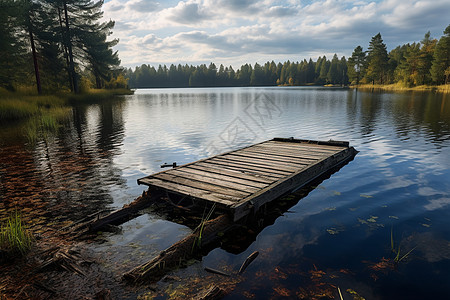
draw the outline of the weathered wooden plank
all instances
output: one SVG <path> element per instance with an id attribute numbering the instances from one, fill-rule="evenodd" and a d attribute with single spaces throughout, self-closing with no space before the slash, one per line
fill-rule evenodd
<path id="1" fill-rule="evenodd" d="M 214 193 L 210 191 L 200 189 L 169 182 L 155 178 L 150 178 L 142 178 L 141 182 L 150 186 L 161 188 L 176 194 L 186 195 L 197 199 L 206 200 L 219 203 L 228 206 L 232 205 L 241 200 L 242 198 L 219 194 L 220 193 Z"/>
<path id="2" fill-rule="evenodd" d="M 161 173 L 151 177 L 181 185 L 204 190 L 206 191 L 215 192 L 223 195 L 227 195 L 235 197 L 243 197 L 247 196 L 251 194 L 250 192 L 246 192 L 230 188 L 226 188 L 219 186 L 215 184 L 195 180 L 188 178 L 175 175 L 168 173 Z"/>
<path id="3" fill-rule="evenodd" d="M 201 182 L 208 183 L 216 185 L 220 187 L 229 188 L 249 193 L 257 192 L 260 188 L 255 187 L 243 184 L 236 182 L 227 181 L 226 179 L 222 178 L 218 179 L 213 177 L 202 175 L 197 174 L 194 172 L 190 172 L 187 167 L 182 170 L 170 170 L 166 173 L 182 177 L 187 178 Z"/>
<path id="4" fill-rule="evenodd" d="M 267 187 L 269 183 L 264 183 L 257 181 L 244 179 L 236 176 L 231 176 L 218 173 L 215 172 L 210 170 L 206 171 L 201 170 L 194 168 L 192 166 L 184 168 L 183 168 L 182 172 L 188 172 L 186 173 L 194 174 L 210 178 L 212 178 L 229 182 L 239 183 L 240 184 L 257 188 L 262 188 Z"/>
<path id="5" fill-rule="evenodd" d="M 291 160 L 292 160 L 299 163 L 305 164 L 309 164 L 314 162 L 322 158 L 322 156 L 313 156 L 305 154 L 303 154 L 288 152 L 285 153 L 281 151 L 270 150 L 260 149 L 254 149 L 250 150 L 246 150 L 238 153 L 253 155 L 251 154 L 260 155 L 267 155 L 273 157 L 279 157 L 280 159 Z"/>
<path id="6" fill-rule="evenodd" d="M 292 149 L 300 149 L 320 152 L 323 151 L 338 151 L 346 148 L 340 147 L 322 146 L 310 144 L 296 144 L 292 143 L 274 142 L 266 142 L 268 143 L 260 144 L 265 146 L 276 147 Z"/>
<path id="7" fill-rule="evenodd" d="M 321 145 L 334 146 L 338 147 L 349 148 L 350 146 L 348 141 L 338 141 L 334 140 L 324 141 L 308 140 L 302 139 L 295 139 L 291 137 L 292 138 L 273 138 L 271 141 L 294 143 L 310 144 Z"/>
<path id="8" fill-rule="evenodd" d="M 336 150 L 328 149 L 321 150 L 317 149 L 314 149 L 310 147 L 309 148 L 297 147 L 291 147 L 287 145 L 286 146 L 282 145 L 280 146 L 276 145 L 264 144 L 263 145 L 259 145 L 256 147 L 267 148 L 265 149 L 275 150 L 279 150 L 287 152 L 300 153 L 306 153 L 310 155 L 328 155 L 343 150 L 343 149 Z"/>
<path id="9" fill-rule="evenodd" d="M 269 162 L 275 164 L 286 164 L 290 166 L 300 166 L 309 164 L 304 161 L 298 160 L 294 158 L 290 159 L 286 157 L 281 157 L 268 154 L 249 153 L 243 152 L 236 152 L 230 154 L 224 155 L 227 157 L 236 157 L 248 159 L 255 159 Z"/>
<path id="10" fill-rule="evenodd" d="M 304 167 L 306 165 L 304 164 L 301 165 L 297 164 L 292 164 L 285 162 L 277 162 L 271 161 L 267 159 L 263 159 L 255 157 L 251 158 L 252 157 L 244 157 L 237 155 L 232 154 L 228 154 L 223 156 L 218 156 L 215 158 L 221 159 L 225 159 L 231 161 L 241 162 L 253 164 L 259 167 L 263 167 L 272 169 L 279 170 L 294 172 L 300 168 Z"/>
<path id="11" fill-rule="evenodd" d="M 275 176 L 254 172 L 245 171 L 240 168 L 233 168 L 235 167 L 227 168 L 221 165 L 207 164 L 209 163 L 200 162 L 196 164 L 188 167 L 200 169 L 210 172 L 217 170 L 217 172 L 223 172 L 223 174 L 227 174 L 236 173 L 236 178 L 238 173 L 241 176 L 247 176 L 253 180 L 258 180 L 264 183 L 272 183 L 278 180 L 282 175 Z M 241 177 L 244 178 L 246 177 Z"/>
<path id="12" fill-rule="evenodd" d="M 298 158 L 303 159 L 320 159 L 326 156 L 330 155 L 330 153 L 322 153 L 309 151 L 299 150 L 295 150 L 278 148 L 274 147 L 258 146 L 259 147 L 255 147 L 255 149 L 260 150 L 279 153 L 284 155 L 288 155 L 292 156 L 293 155 Z M 335 153 L 336 152 L 332 152 L 331 154 Z"/>
<path id="13" fill-rule="evenodd" d="M 276 180 L 277 180 L 284 177 L 286 175 L 270 172 L 266 170 L 256 170 L 253 168 L 248 168 L 244 166 L 235 166 L 228 164 L 214 163 L 207 161 L 204 162 L 201 162 L 197 164 L 199 165 L 214 168 L 218 168 L 222 169 L 239 171 L 245 174 L 251 174 L 257 176 L 261 176 L 265 178 L 270 178 Z"/>
<path id="14" fill-rule="evenodd" d="M 291 151 L 285 152 L 278 150 L 272 150 L 261 148 L 251 148 L 253 149 L 248 149 L 240 151 L 241 152 L 235 152 L 241 154 L 241 153 L 250 154 L 268 155 L 274 157 L 278 157 L 281 159 L 293 160 L 301 163 L 305 163 L 308 164 L 313 162 L 316 161 L 322 157 L 321 155 L 313 156 L 306 154 L 307 152 L 304 152 L 305 154 Z"/>
<path id="15" fill-rule="evenodd" d="M 302 148 L 305 149 L 313 149 L 316 151 L 339 151 L 345 149 L 346 149 L 346 147 L 342 147 L 323 145 L 312 144 L 300 143 L 292 143 L 273 141 L 269 141 L 265 143 L 262 144 L 265 145 L 273 145 L 279 147 L 288 147 L 296 149 Z"/>
<path id="16" fill-rule="evenodd" d="M 275 155 L 267 153 L 262 153 L 243 151 L 238 151 L 240 152 L 235 152 L 227 155 L 237 156 L 241 157 L 256 158 L 278 163 L 288 163 L 294 165 L 306 165 L 311 163 L 311 161 L 304 160 L 295 158 L 296 157 L 290 157 Z"/>
<path id="17" fill-rule="evenodd" d="M 208 162 L 216 164 L 228 165 L 236 167 L 243 167 L 247 168 L 251 170 L 256 170 L 266 172 L 270 174 L 274 173 L 272 174 L 288 175 L 292 173 L 292 171 L 288 171 L 282 170 L 282 168 L 273 167 L 261 166 L 257 164 L 241 162 L 233 161 L 229 159 L 228 160 L 222 157 L 215 157 L 209 160 L 208 161 Z"/>

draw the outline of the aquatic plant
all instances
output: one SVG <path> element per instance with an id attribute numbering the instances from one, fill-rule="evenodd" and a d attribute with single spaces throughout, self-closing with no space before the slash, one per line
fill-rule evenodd
<path id="1" fill-rule="evenodd" d="M 390 238 L 391 244 L 391 250 L 395 255 L 394 259 L 392 260 L 397 264 L 408 257 L 409 255 L 417 246 L 413 248 L 407 252 L 403 255 L 401 255 L 401 251 L 400 242 L 397 248 L 395 245 L 393 232 L 393 228 L 391 226 L 391 234 Z"/>
<path id="2" fill-rule="evenodd" d="M 34 239 L 32 235 L 24 225 L 22 221 L 21 215 L 16 211 L 9 216 L 9 218 L 1 225 L 0 234 L 0 249 L 10 255 L 23 255 L 29 251 L 34 243 Z"/>
<path id="3" fill-rule="evenodd" d="M 216 205 L 216 203 L 214 203 L 210 209 L 207 215 L 205 217 L 206 206 L 202 218 L 202 219 L 199 225 L 196 229 L 199 232 L 196 241 L 193 245 L 192 251 L 192 253 L 196 245 L 199 248 L 201 248 L 202 240 L 202 234 L 206 223 L 211 217 L 215 209 Z"/>

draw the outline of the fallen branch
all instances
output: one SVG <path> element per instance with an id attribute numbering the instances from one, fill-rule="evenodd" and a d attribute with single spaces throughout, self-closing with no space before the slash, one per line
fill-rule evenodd
<path id="1" fill-rule="evenodd" d="M 239 275 L 241 275 L 252 261 L 259 255 L 259 252 L 257 251 L 255 251 L 251 254 L 250 254 L 241 266 L 238 272 Z"/>
<path id="2" fill-rule="evenodd" d="M 216 285 L 213 285 L 213 286 L 204 292 L 202 292 L 193 298 L 193 299 L 200 300 L 212 300 L 221 299 L 225 294 L 224 290 L 220 288 Z"/>

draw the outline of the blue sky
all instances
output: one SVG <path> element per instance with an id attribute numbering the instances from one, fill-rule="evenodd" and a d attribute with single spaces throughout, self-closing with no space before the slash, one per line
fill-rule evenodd
<path id="1" fill-rule="evenodd" d="M 360 45 L 366 50 L 372 36 L 380 32 L 389 50 L 399 45 L 420 41 L 428 30 L 434 38 L 439 38 L 450 23 L 450 0 L 383 0 L 375 1 L 325 0 L 321 1 L 225 0 L 156 1 L 150 0 L 111 0 L 104 3 L 104 19 L 116 20 L 116 24 L 112 37 L 121 39 L 117 48 L 123 66 L 132 67 L 145 63 L 156 66 L 160 64 L 197 64 L 213 62 L 217 64 L 231 65 L 236 68 L 245 63 L 262 63 L 273 60 L 277 62 L 289 60 L 296 61 L 326 55 L 331 58 L 334 53 L 348 57 L 356 46 Z"/>

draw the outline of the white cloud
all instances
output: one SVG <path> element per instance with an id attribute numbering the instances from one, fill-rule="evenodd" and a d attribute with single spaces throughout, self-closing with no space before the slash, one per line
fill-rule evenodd
<path id="1" fill-rule="evenodd" d="M 411 0 L 358 1 L 340 0 L 302 1 L 248 0 L 197 0 L 160 2 L 145 0 L 113 0 L 104 4 L 105 19 L 112 19 L 116 21 L 113 38 L 120 38 L 119 55 L 124 65 L 129 66 L 145 63 L 207 63 L 211 61 L 228 65 L 232 64 L 236 67 L 245 62 L 253 63 L 265 60 L 298 60 L 311 57 L 315 58 L 319 55 L 336 53 L 340 56 L 349 56 L 355 47 L 359 45 L 366 49 L 371 37 L 380 32 L 389 50 L 404 43 L 419 41 L 429 29 L 434 37 L 440 36 L 449 23 L 450 8 L 449 0 Z"/>

